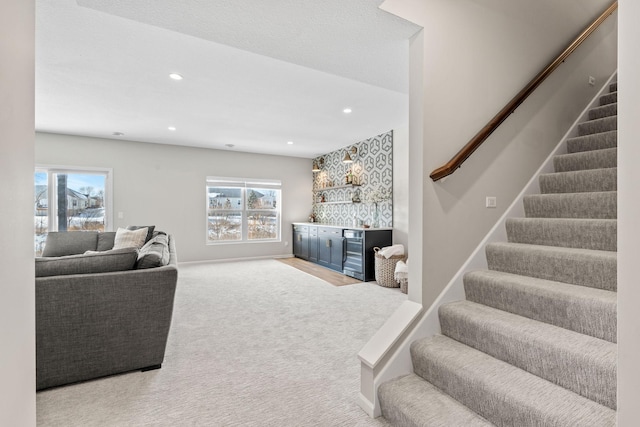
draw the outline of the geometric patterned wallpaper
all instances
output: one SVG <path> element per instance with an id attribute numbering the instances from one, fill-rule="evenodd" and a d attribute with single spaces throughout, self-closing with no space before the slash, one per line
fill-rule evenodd
<path id="1" fill-rule="evenodd" d="M 377 188 L 391 192 L 393 185 L 393 130 L 318 157 L 312 160 L 323 163 L 321 171 L 313 173 L 313 213 L 317 222 L 346 226 L 352 226 L 354 218 L 366 224 L 372 224 L 374 205 L 366 202 L 366 195 Z M 393 198 L 378 203 L 380 227 L 393 227 Z M 357 150 L 355 155 L 349 152 L 353 160 L 351 164 L 343 164 L 344 154 L 354 146 Z M 350 172 L 353 176 L 353 181 L 360 186 L 346 186 L 345 176 Z M 320 202 L 324 195 L 324 203 Z"/>

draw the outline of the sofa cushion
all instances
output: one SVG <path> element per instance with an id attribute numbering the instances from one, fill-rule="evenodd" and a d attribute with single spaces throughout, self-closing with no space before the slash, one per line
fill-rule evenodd
<path id="1" fill-rule="evenodd" d="M 127 230 L 137 230 L 143 228 L 147 228 L 148 230 L 145 240 L 146 244 L 153 236 L 155 225 L 150 225 L 152 226 L 129 226 L 128 225 Z"/>
<path id="2" fill-rule="evenodd" d="M 43 277 L 63 275 L 103 273 L 108 272 L 130 270 L 134 268 L 138 255 L 138 250 L 135 248 L 125 248 L 99 252 L 90 252 L 86 254 L 74 255 L 58 257 L 46 257 L 36 258 L 35 263 L 36 277 Z"/>
<path id="3" fill-rule="evenodd" d="M 119 249 L 123 248 L 132 247 L 139 249 L 145 244 L 145 240 L 148 232 L 148 229 L 146 227 L 135 230 L 129 230 L 122 228 L 118 228 L 115 236 L 113 249 Z"/>
<path id="4" fill-rule="evenodd" d="M 43 257 L 54 257 L 81 254 L 88 250 L 96 250 L 98 239 L 98 232 L 94 231 L 73 231 L 71 232 L 49 232 L 47 236 L 44 249 L 42 253 Z"/>
<path id="5" fill-rule="evenodd" d="M 97 251 L 105 251 L 113 249 L 114 245 L 115 238 L 116 232 L 102 232 L 98 234 Z"/>
<path id="6" fill-rule="evenodd" d="M 152 268 L 166 265 L 169 263 L 170 257 L 168 238 L 167 234 L 158 234 L 141 248 L 139 252 L 136 267 L 138 269 Z"/>

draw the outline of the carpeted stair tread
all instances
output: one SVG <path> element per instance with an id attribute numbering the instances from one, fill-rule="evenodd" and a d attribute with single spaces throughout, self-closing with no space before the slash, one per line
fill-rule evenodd
<path id="1" fill-rule="evenodd" d="M 550 194 L 535 194 L 525 196 L 523 202 L 526 216 L 532 218 L 572 218 L 615 219 L 617 216 L 617 191 L 609 191 L 605 192 L 564 193 Z"/>
<path id="2" fill-rule="evenodd" d="M 612 168 L 617 167 L 617 148 L 610 148 L 598 150 L 588 151 L 555 156 L 553 160 L 555 172 L 563 172 L 607 168 Z"/>
<path id="3" fill-rule="evenodd" d="M 617 82 L 612 82 L 614 83 L 610 83 L 609 88 L 609 92 L 617 92 Z"/>
<path id="4" fill-rule="evenodd" d="M 616 407 L 616 345 L 610 342 L 510 313 L 470 301 L 458 301 L 440 306 L 439 313 L 442 334 L 496 358 L 613 409 Z"/>
<path id="5" fill-rule="evenodd" d="M 490 270 L 468 272 L 464 277 L 464 287 L 467 300 L 482 304 L 584 334 L 615 343 L 617 338 L 617 293 L 610 291 Z"/>
<path id="6" fill-rule="evenodd" d="M 599 104 L 602 105 L 600 106 L 618 102 L 617 101 L 617 91 L 608 94 L 602 95 L 599 100 Z"/>
<path id="7" fill-rule="evenodd" d="M 477 427 L 494 426 L 489 422 L 428 382 L 413 373 L 382 384 L 379 388 L 378 393 L 382 414 L 386 420 L 397 426 L 410 427 L 447 427 L 454 426 Z"/>
<path id="8" fill-rule="evenodd" d="M 602 169 L 583 170 L 577 171 L 552 173 L 546 174 L 541 174 L 539 178 L 540 189 L 543 194 L 560 193 L 600 192 L 617 190 L 617 168 L 604 168 Z"/>
<path id="9" fill-rule="evenodd" d="M 586 121 L 578 124 L 578 136 L 582 136 L 617 130 L 617 116 L 611 116 L 598 119 Z"/>
<path id="10" fill-rule="evenodd" d="M 603 427 L 615 425 L 615 411 L 593 401 L 447 337 L 437 335 L 430 338 L 419 340 L 412 343 L 411 350 L 415 373 L 431 383 L 489 421 L 500 426 L 592 426 Z"/>
<path id="11" fill-rule="evenodd" d="M 617 252 L 582 249 L 498 242 L 488 244 L 485 249 L 489 269 L 498 271 L 543 279 L 613 291 L 617 290 Z"/>
<path id="12" fill-rule="evenodd" d="M 506 223 L 506 229 L 509 242 L 538 245 L 613 251 L 617 251 L 617 219 L 584 219 L 562 218 L 507 218 Z"/>
<path id="13" fill-rule="evenodd" d="M 567 149 L 568 153 L 573 153 L 587 151 L 604 149 L 617 147 L 617 131 L 609 131 L 595 134 L 575 137 L 567 139 Z"/>
<path id="14" fill-rule="evenodd" d="M 593 109 L 589 110 L 588 119 L 591 120 L 617 115 L 617 101 L 616 103 L 612 103 L 593 108 Z"/>

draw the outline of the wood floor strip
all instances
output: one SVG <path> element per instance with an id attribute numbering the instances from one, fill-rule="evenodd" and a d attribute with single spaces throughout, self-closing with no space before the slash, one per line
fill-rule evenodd
<path id="1" fill-rule="evenodd" d="M 359 280 L 336 272 L 316 264 L 294 257 L 289 258 L 282 258 L 276 259 L 279 261 L 306 273 L 314 276 L 335 286 L 342 286 L 363 283 Z"/>

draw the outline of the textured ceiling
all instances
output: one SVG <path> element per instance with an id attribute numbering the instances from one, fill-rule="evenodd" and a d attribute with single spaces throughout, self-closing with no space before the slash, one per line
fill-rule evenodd
<path id="1" fill-rule="evenodd" d="M 36 47 L 36 129 L 40 131 L 112 138 L 115 131 L 124 133 L 121 139 L 308 157 L 313 157 L 407 124 L 408 108 L 408 38 L 420 28 L 379 9 L 380 0 L 215 0 L 142 0 L 133 2 L 122 0 L 37 0 Z M 172 72 L 183 74 L 184 80 L 175 82 L 167 77 Z M 354 110 L 348 116 L 341 111 L 347 106 Z"/>

